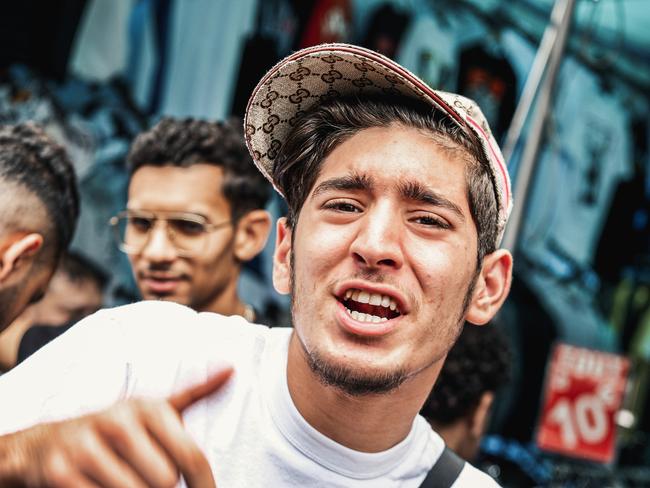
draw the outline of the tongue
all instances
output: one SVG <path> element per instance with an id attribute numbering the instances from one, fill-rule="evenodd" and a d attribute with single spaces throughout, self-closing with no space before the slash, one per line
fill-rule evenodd
<path id="1" fill-rule="evenodd" d="M 380 306 L 371 305 L 366 303 L 361 303 L 351 300 L 345 302 L 346 307 L 354 311 L 361 313 L 373 315 L 381 317 L 391 318 L 396 314 L 388 308 Z"/>

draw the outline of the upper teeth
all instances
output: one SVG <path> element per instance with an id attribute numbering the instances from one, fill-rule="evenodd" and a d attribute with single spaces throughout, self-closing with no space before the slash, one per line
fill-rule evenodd
<path id="1" fill-rule="evenodd" d="M 397 309 L 397 303 L 391 297 L 377 293 L 370 293 L 366 291 L 350 289 L 345 292 L 344 299 L 346 300 L 351 299 L 360 303 L 366 303 L 377 306 L 387 307 L 394 311 Z"/>

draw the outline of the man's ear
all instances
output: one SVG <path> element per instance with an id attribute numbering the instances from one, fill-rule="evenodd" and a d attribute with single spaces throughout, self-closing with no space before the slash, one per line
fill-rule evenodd
<path id="1" fill-rule="evenodd" d="M 469 428 L 472 436 L 476 439 L 480 439 L 484 433 L 487 422 L 489 418 L 489 414 L 494 398 L 494 392 L 487 391 L 482 394 L 478 404 L 472 414 Z"/>
<path id="2" fill-rule="evenodd" d="M 42 247 L 43 243 L 43 235 L 36 233 L 28 234 L 16 234 L 7 238 L 1 245 L 0 250 L 0 283 L 4 281 L 14 272 L 18 270 L 28 263 L 39 251 Z"/>
<path id="3" fill-rule="evenodd" d="M 236 258 L 241 262 L 245 262 L 251 260 L 262 251 L 267 241 L 270 232 L 271 222 L 270 214 L 266 211 L 261 209 L 257 209 L 249 212 L 239 219 L 235 232 L 234 247 L 234 253 Z"/>
<path id="4" fill-rule="evenodd" d="M 480 272 L 476 282 L 471 301 L 466 317 L 467 322 L 477 325 L 483 325 L 493 318 L 507 297 L 511 285 L 513 261 L 510 252 L 504 249 L 499 249 L 484 257 Z"/>
<path id="5" fill-rule="evenodd" d="M 275 288 L 278 293 L 285 294 L 289 294 L 291 290 L 291 264 L 292 242 L 292 230 L 288 227 L 286 217 L 278 219 L 276 230 L 276 243 L 273 264 L 273 283 Z"/>

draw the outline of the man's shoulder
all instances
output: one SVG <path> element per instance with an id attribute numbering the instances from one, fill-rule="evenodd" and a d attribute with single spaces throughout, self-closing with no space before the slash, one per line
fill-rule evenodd
<path id="1" fill-rule="evenodd" d="M 158 319 L 163 324 L 174 321 L 179 318 L 188 319 L 198 315 L 196 311 L 186 306 L 175 302 L 158 300 L 146 300 L 110 308 L 102 309 L 97 313 L 111 320 L 142 320 L 143 324 L 150 323 L 152 319 Z"/>
<path id="2" fill-rule="evenodd" d="M 175 334 L 180 330 L 189 332 L 194 329 L 213 325 L 213 330 L 227 332 L 232 326 L 247 322 L 242 318 L 237 316 L 225 316 L 213 313 L 200 313 L 187 306 L 169 301 L 162 301 L 147 300 L 101 310 L 94 315 L 95 318 L 86 319 L 82 322 L 110 322 L 128 327 L 127 331 L 134 332 L 154 333 L 158 336 L 170 332 Z"/>
<path id="3" fill-rule="evenodd" d="M 254 341 L 268 334 L 268 327 L 247 322 L 242 316 L 226 316 L 209 312 L 198 312 L 184 305 L 168 301 L 143 301 L 134 303 L 100 311 L 92 322 L 112 323 L 117 329 L 121 329 L 124 335 L 137 343 L 141 340 L 151 340 L 155 338 L 155 342 L 162 343 L 168 342 L 176 347 L 195 343 L 212 344 L 235 341 L 240 342 Z"/>

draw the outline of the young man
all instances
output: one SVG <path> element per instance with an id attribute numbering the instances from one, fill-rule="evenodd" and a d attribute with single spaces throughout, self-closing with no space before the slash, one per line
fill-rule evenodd
<path id="1" fill-rule="evenodd" d="M 11 126 L 0 126 L 0 333 L 30 304 L 39 300 L 43 295 L 61 254 L 67 247 L 73 235 L 78 215 L 78 199 L 75 176 L 72 166 L 62 147 L 56 144 L 37 126 L 30 123 Z"/>
<path id="2" fill-rule="evenodd" d="M 485 327 L 474 327 L 470 325 L 465 327 L 447 356 L 444 365 L 432 391 L 420 413 L 444 440 L 446 445 L 465 460 L 471 461 L 476 457 L 484 432 L 489 420 L 492 404 L 497 390 L 508 382 L 510 376 L 511 354 L 507 343 L 499 330 L 493 326 Z"/>
<path id="3" fill-rule="evenodd" d="M 247 141 L 255 162 L 287 199 L 289 215 L 278 222 L 274 270 L 275 289 L 292 295 L 293 329 L 241 327 L 241 319 L 201 314 L 171 303 L 147 302 L 98 313 L 78 325 L 0 380 L 0 396 L 10 399 L 0 419 L 0 431 L 7 433 L 0 444 L 0 478 L 30 480 L 25 484 L 170 486 L 181 472 L 188 486 L 263 486 L 418 487 L 444 454 L 444 442 L 418 414 L 465 319 L 477 325 L 489 322 L 505 299 L 510 285 L 511 255 L 497 247 L 511 206 L 508 177 L 497 147 L 478 108 L 465 98 L 433 91 L 406 70 L 374 52 L 348 45 L 323 45 L 300 51 L 277 65 L 259 84 L 249 102 L 246 121 Z M 490 486 L 494 482 L 468 464 L 443 472 L 453 486 Z M 27 394 L 19 385 L 42 383 Z M 31 427 L 38 421 L 56 421 Z M 230 382 L 218 390 L 232 372 Z"/>
<path id="4" fill-rule="evenodd" d="M 198 311 L 216 312 L 225 315 L 242 315 L 250 321 L 256 321 L 254 310 L 237 295 L 237 287 L 242 265 L 260 253 L 266 242 L 270 229 L 270 215 L 264 210 L 271 188 L 252 163 L 244 142 L 240 125 L 233 121 L 222 123 L 190 119 L 180 120 L 165 118 L 148 131 L 138 136 L 132 145 L 128 160 L 131 171 L 127 208 L 111 220 L 120 248 L 128 254 L 137 284 L 144 299 L 163 299 L 186 305 Z"/>
<path id="5" fill-rule="evenodd" d="M 78 321 L 100 309 L 102 304 L 103 291 L 107 278 L 104 272 L 88 259 L 79 253 L 67 251 L 62 255 L 57 268 L 42 299 L 28 308 L 6 329 L 0 335 L 0 371 L 6 371 L 45 344 L 62 333 Z"/>

